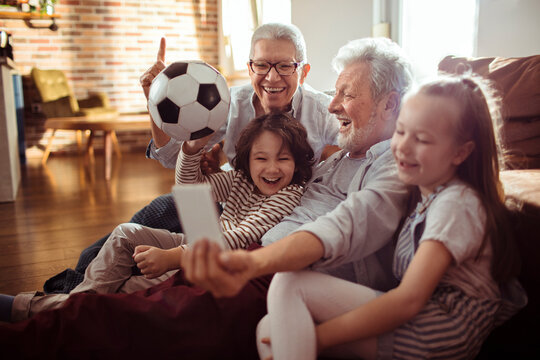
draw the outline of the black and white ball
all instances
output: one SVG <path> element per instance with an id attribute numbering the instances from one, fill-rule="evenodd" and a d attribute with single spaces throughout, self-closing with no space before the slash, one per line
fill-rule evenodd
<path id="1" fill-rule="evenodd" d="M 230 103 L 230 93 L 225 79 L 216 69 L 201 60 L 175 62 L 167 66 L 152 82 L 149 93 L 148 105 L 149 111 L 156 125 L 168 135 L 178 140 L 184 141 L 197 139 L 208 135 L 217 130 L 226 122 Z"/>

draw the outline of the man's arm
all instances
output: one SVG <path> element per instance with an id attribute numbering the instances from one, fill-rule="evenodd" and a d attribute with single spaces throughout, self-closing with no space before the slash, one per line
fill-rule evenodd
<path id="1" fill-rule="evenodd" d="M 305 268 L 322 257 L 324 253 L 324 249 L 320 240 L 310 232 L 298 232 L 284 238 L 277 242 L 265 247 L 252 251 L 239 250 L 223 252 L 216 246 L 206 241 L 197 242 L 193 248 L 185 252 L 183 258 L 183 266 L 186 278 L 197 285 L 212 292 L 217 297 L 229 297 L 237 295 L 247 282 L 251 279 L 267 274 L 284 271 L 293 271 Z"/>

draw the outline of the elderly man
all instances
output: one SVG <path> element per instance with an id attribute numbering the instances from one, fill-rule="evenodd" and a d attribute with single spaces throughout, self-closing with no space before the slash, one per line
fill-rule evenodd
<path id="1" fill-rule="evenodd" d="M 263 237 L 264 248 L 251 252 L 239 251 L 219 253 L 219 249 L 203 240 L 184 256 L 184 270 L 187 279 L 219 296 L 232 296 L 239 292 L 249 279 L 280 271 L 300 270 L 309 266 L 345 279 L 361 283 L 376 289 L 388 289 L 392 284 L 390 275 L 392 248 L 391 240 L 403 213 L 406 190 L 397 178 L 394 161 L 389 146 L 402 97 L 410 82 L 409 66 L 401 56 L 397 45 L 382 39 L 360 39 L 352 42 L 341 48 L 333 63 L 340 74 L 336 83 L 336 94 L 329 107 L 340 123 L 339 145 L 344 150 L 335 154 L 317 170 L 299 206 Z M 352 166 L 353 172 L 339 173 Z M 341 238 L 355 240 L 351 242 L 340 241 Z M 361 258 L 354 258 L 352 254 L 361 254 Z"/>
<path id="2" fill-rule="evenodd" d="M 315 159 L 319 159 L 325 145 L 332 145 L 336 143 L 338 128 L 327 109 L 331 97 L 315 90 L 304 83 L 310 70 L 303 35 L 297 27 L 289 24 L 271 23 L 262 25 L 254 31 L 251 41 L 251 48 L 247 65 L 251 84 L 231 88 L 231 102 L 227 124 L 211 138 L 207 149 L 224 139 L 223 151 L 230 162 L 235 156 L 235 145 L 241 131 L 252 118 L 273 111 L 289 111 L 307 130 L 309 143 L 314 151 Z M 175 205 L 171 193 L 157 198 L 134 215 L 130 222 L 174 232 L 181 232 Z M 44 287 L 47 292 L 69 292 L 83 280 L 83 275 L 89 262 L 94 258 L 110 234 L 109 234 L 82 252 L 75 272 L 69 269 L 47 281 Z M 169 168 L 174 168 L 182 142 L 169 137 L 151 121 L 153 138 L 147 149 L 147 157 L 159 160 L 162 165 Z M 141 76 L 141 84 L 147 97 L 151 82 L 165 67 L 165 39 L 161 39 L 156 63 Z M 203 160 L 202 171 L 216 171 L 219 146 L 215 145 Z M 134 277 L 130 284 L 123 289 L 128 292 L 150 285 L 157 281 L 147 282 L 141 277 Z M 211 169 L 204 167 L 208 162 Z"/>
<path id="3" fill-rule="evenodd" d="M 266 311 L 265 298 L 271 276 L 254 277 L 272 272 L 309 266 L 383 290 L 393 285 L 390 273 L 392 237 L 404 212 L 407 191 L 398 179 L 394 163 L 389 150 L 389 142 L 399 110 L 401 99 L 411 80 L 409 65 L 403 58 L 397 45 L 385 39 L 362 39 L 350 43 L 341 48 L 334 62 L 340 74 L 336 84 L 336 94 L 328 108 L 340 123 L 339 143 L 343 149 L 317 167 L 304 195 L 301 205 L 263 238 L 264 247 L 253 251 L 220 253 L 203 241 L 196 246 L 192 253 L 186 252 L 182 259 L 188 278 L 217 295 L 237 295 L 233 298 L 218 298 L 185 280 L 181 271 L 165 282 L 144 292 L 129 294 L 76 294 L 62 308 L 40 313 L 27 321 L 9 326 L 0 326 L 0 343 L 5 343 L 19 355 L 44 355 L 61 351 L 65 354 L 80 353 L 92 354 L 92 349 L 100 349 L 95 353 L 103 356 L 121 353 L 125 356 L 163 355 L 202 359 L 222 357 L 240 359 L 256 358 L 255 339 L 255 326 Z M 337 237 L 352 237 L 351 248 L 342 248 L 333 240 Z M 84 343 L 85 336 L 95 339 L 94 334 L 99 334 L 95 344 Z M 303 224 L 309 231 L 299 231 L 280 239 Z M 30 337 L 33 341 L 33 348 L 24 347 Z M 362 258 L 351 257 L 353 253 L 362 253 Z"/>

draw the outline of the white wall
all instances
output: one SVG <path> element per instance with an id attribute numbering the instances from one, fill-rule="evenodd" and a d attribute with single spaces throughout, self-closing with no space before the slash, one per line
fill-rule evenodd
<path id="1" fill-rule="evenodd" d="M 540 54 L 540 0 L 479 0 L 479 16 L 477 46 L 477 56 L 488 57 L 496 56 L 507 57 L 519 57 Z"/>
<path id="2" fill-rule="evenodd" d="M 312 66 L 312 70 L 308 76 L 307 83 L 320 90 L 333 89 L 337 77 L 330 65 L 331 60 L 339 48 L 348 41 L 358 38 L 370 36 L 373 22 L 373 3 L 378 0 L 291 0 L 291 21 L 300 28 L 304 35 L 307 45 L 308 59 Z M 519 57 L 540 54 L 540 0 L 478 0 L 479 21 L 475 56 L 486 56 Z M 387 12 L 391 14 L 391 31 L 393 39 L 399 43 L 400 39 L 396 31 L 399 27 L 398 19 L 400 11 L 400 0 L 387 0 Z"/>
<path id="3" fill-rule="evenodd" d="M 371 36 L 372 20 L 372 0 L 291 0 L 291 22 L 300 28 L 306 40 L 308 62 L 311 64 L 311 71 L 308 76 L 306 82 L 313 87 L 319 90 L 333 90 L 337 76 L 331 66 L 331 61 L 338 49 L 348 41 L 359 38 Z"/>

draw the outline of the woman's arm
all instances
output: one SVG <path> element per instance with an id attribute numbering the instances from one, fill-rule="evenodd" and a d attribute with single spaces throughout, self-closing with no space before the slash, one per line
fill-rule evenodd
<path id="1" fill-rule="evenodd" d="M 402 281 L 397 288 L 393 289 L 370 302 L 358 308 L 319 325 L 316 330 L 318 347 L 319 351 L 336 345 L 361 339 L 373 337 L 394 329 L 416 316 L 426 304 L 444 274 L 453 260 L 452 255 L 441 242 L 433 240 L 426 240 L 421 243 L 408 268 Z"/>

